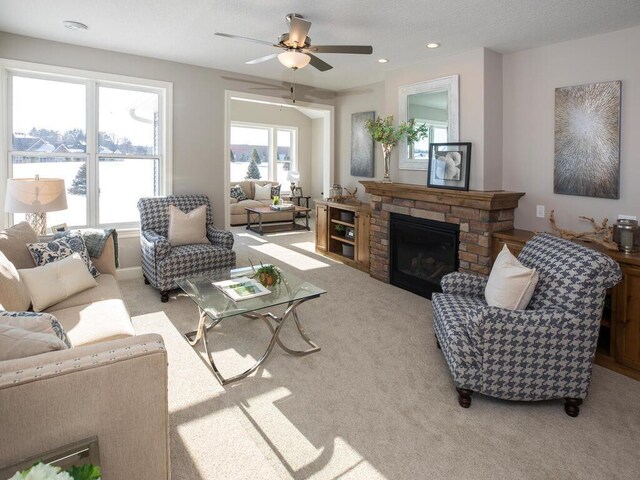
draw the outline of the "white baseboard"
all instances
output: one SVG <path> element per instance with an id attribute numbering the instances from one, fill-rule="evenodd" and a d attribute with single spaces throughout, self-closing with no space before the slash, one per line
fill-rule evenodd
<path id="1" fill-rule="evenodd" d="M 121 268 L 117 269 L 117 273 L 116 276 L 117 280 L 126 280 L 142 278 L 143 276 L 141 267 L 131 267 L 127 268 Z"/>

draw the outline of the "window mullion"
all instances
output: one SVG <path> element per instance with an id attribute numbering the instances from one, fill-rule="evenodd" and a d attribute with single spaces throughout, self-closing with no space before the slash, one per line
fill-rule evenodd
<path id="1" fill-rule="evenodd" d="M 273 180 L 277 178 L 277 167 L 276 163 L 277 155 L 277 129 L 273 127 L 269 127 L 269 142 L 270 146 L 269 153 L 270 158 L 269 159 L 268 169 L 269 175 L 269 180 Z"/>
<path id="2" fill-rule="evenodd" d="M 90 80 L 87 84 L 87 174 L 87 225 L 93 227 L 98 225 L 99 211 L 98 213 L 99 195 L 98 161 L 98 95 L 97 82 Z"/>

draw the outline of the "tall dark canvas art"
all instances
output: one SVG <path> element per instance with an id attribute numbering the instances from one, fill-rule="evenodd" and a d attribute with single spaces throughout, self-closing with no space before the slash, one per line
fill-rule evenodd
<path id="1" fill-rule="evenodd" d="M 352 114 L 351 135 L 351 175 L 359 177 L 374 177 L 374 140 L 365 127 L 366 120 L 375 120 L 375 111 L 369 112 L 361 112 Z"/>
<path id="2" fill-rule="evenodd" d="M 619 198 L 620 134 L 620 115 L 621 81 L 614 81 L 584 85 L 558 88 L 555 92 L 555 146 L 554 193 L 563 194 L 615 199 Z"/>

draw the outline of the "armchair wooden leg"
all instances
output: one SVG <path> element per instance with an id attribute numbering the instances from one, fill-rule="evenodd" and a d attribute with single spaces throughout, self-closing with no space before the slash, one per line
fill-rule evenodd
<path id="1" fill-rule="evenodd" d="M 160 292 L 161 302 L 164 303 L 168 302 L 169 298 L 169 292 L 167 291 L 162 291 Z"/>
<path id="2" fill-rule="evenodd" d="M 473 391 L 468 389 L 458 388 L 456 388 L 456 389 L 458 393 L 458 401 L 460 406 L 464 408 L 469 408 L 471 404 L 471 397 L 473 393 Z"/>
<path id="3" fill-rule="evenodd" d="M 146 276 L 143 276 L 145 285 L 149 285 L 150 283 Z"/>
<path id="4" fill-rule="evenodd" d="M 441 346 L 438 338 L 437 335 L 434 335 L 436 339 L 436 345 L 439 350 L 441 350 Z"/>
<path id="5" fill-rule="evenodd" d="M 565 398 L 565 404 L 564 406 L 566 414 L 572 417 L 577 417 L 580 411 L 579 406 L 583 403 L 583 399 L 571 398 Z"/>

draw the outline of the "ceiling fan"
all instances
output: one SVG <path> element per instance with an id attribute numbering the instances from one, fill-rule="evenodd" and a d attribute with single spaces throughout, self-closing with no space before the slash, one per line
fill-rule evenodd
<path id="1" fill-rule="evenodd" d="M 279 36 L 277 44 L 271 42 L 230 34 L 216 32 L 215 35 L 229 38 L 245 40 L 261 44 L 269 45 L 284 50 L 280 53 L 275 53 L 245 62 L 248 64 L 255 64 L 267 61 L 277 57 L 281 64 L 294 70 L 302 68 L 309 64 L 322 72 L 332 69 L 331 65 L 318 58 L 314 53 L 364 54 L 372 54 L 374 49 L 370 46 L 340 45 L 312 45 L 311 40 L 307 35 L 311 26 L 311 22 L 304 20 L 302 16 L 294 12 L 285 16 L 287 22 L 290 26 L 290 31 Z"/>

